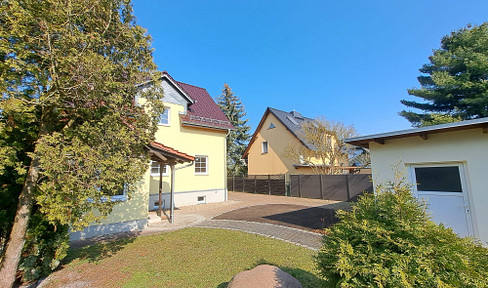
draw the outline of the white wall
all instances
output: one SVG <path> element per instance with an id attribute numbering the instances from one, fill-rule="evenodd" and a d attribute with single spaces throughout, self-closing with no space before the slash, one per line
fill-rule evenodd
<path id="1" fill-rule="evenodd" d="M 419 136 L 388 140 L 383 144 L 372 142 L 370 144 L 373 179 L 374 185 L 393 179 L 393 171 L 391 166 L 401 162 L 401 166 L 405 168 L 410 164 L 439 163 L 463 163 L 466 175 L 468 195 L 470 201 L 472 220 L 474 228 L 474 236 L 484 242 L 488 242 L 488 203 L 488 134 L 483 134 L 481 128 L 435 134 L 428 134 L 428 140 L 423 140 Z"/>

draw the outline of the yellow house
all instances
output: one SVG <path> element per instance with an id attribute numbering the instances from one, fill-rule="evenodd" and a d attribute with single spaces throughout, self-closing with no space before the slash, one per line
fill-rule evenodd
<path id="1" fill-rule="evenodd" d="M 248 175 L 262 175 L 285 174 L 287 178 L 291 174 L 313 174 L 310 166 L 304 165 L 298 161 L 291 160 L 284 156 L 286 148 L 290 145 L 302 145 L 309 149 L 313 149 L 312 145 L 307 143 L 301 136 L 299 132 L 301 124 L 306 121 L 314 121 L 310 118 L 304 117 L 297 111 L 287 112 L 273 108 L 268 107 L 265 112 L 246 149 L 242 157 L 248 160 Z"/>
<path id="2" fill-rule="evenodd" d="M 165 112 L 161 117 L 155 137 L 155 142 L 149 148 L 157 154 L 174 159 L 182 159 L 190 163 L 174 165 L 174 205 L 178 207 L 202 203 L 213 203 L 227 200 L 226 174 L 226 136 L 233 127 L 227 118 L 205 89 L 174 80 L 168 73 L 164 70 L 161 84 L 164 91 L 164 98 Z M 83 231 L 71 233 L 71 239 L 75 240 L 103 234 L 143 229 L 147 225 L 148 211 L 157 209 L 159 205 L 159 188 L 160 166 L 157 162 L 153 161 L 140 183 L 139 188 L 129 200 L 125 195 L 116 196 L 112 200 L 121 201 L 114 208 L 112 213 L 101 223 L 89 227 Z M 170 208 L 171 173 L 169 167 L 165 165 L 162 172 L 162 206 L 166 209 Z"/>
<path id="3" fill-rule="evenodd" d="M 427 201 L 429 210 L 434 221 L 445 224 L 450 227 L 461 236 L 472 236 L 479 239 L 487 246 L 488 240 L 488 225 L 484 222 L 488 217 L 488 191 L 486 165 L 488 161 L 488 118 L 478 119 L 393 132 L 358 137 L 347 139 L 348 143 L 370 149 L 373 180 L 375 185 L 394 178 L 391 166 L 399 164 L 406 171 L 406 176 L 412 184 L 414 195 Z"/>
<path id="4" fill-rule="evenodd" d="M 274 108 L 268 107 L 243 154 L 243 158 L 248 160 L 248 175 L 269 175 L 284 174 L 287 183 L 289 179 L 289 175 L 294 175 L 315 174 L 312 166 L 330 169 L 330 165 L 326 165 L 320 160 L 312 157 L 307 159 L 300 156 L 300 159 L 290 159 L 286 154 L 287 147 L 302 147 L 309 150 L 313 150 L 317 149 L 307 141 L 301 132 L 302 125 L 307 122 L 313 122 L 314 119 L 302 116 L 299 112 L 295 111 L 287 112 Z M 343 173 L 352 172 L 368 173 L 369 171 L 355 167 L 341 166 L 337 158 L 334 164 L 336 168 L 340 168 Z"/>

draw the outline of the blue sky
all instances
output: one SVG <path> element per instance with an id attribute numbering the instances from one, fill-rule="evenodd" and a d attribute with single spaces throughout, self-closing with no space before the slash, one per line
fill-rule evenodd
<path id="1" fill-rule="evenodd" d="M 214 98 L 220 94 L 224 83 L 228 83 L 244 104 L 253 132 L 267 106 L 287 111 L 296 110 L 308 117 L 314 118 L 320 116 L 354 125 L 360 135 L 370 134 L 411 128 L 410 123 L 397 114 L 404 108 L 400 99 L 414 99 L 407 94 L 407 88 L 419 87 L 416 77 L 420 75 L 419 68 L 428 61 L 433 49 L 439 48 L 441 37 L 468 24 L 480 24 L 488 20 L 488 1 L 415 0 L 409 1 L 330 1 L 323 0 L 279 1 L 252 0 L 160 1 L 137 0 L 132 2 L 138 24 L 144 27 L 153 38 L 154 57 L 159 69 L 168 71 L 176 80 L 205 88 Z"/>

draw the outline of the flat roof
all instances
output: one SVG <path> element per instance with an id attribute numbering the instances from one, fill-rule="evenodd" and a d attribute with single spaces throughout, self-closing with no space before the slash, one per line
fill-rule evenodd
<path id="1" fill-rule="evenodd" d="M 382 144 L 384 144 L 386 140 L 418 136 L 424 139 L 428 139 L 428 135 L 431 134 L 455 131 L 471 129 L 477 128 L 481 128 L 485 134 L 488 133 L 488 117 L 481 118 L 450 123 L 430 126 L 418 128 L 382 133 L 369 135 L 350 138 L 346 139 L 345 142 L 356 146 L 367 148 L 369 148 L 369 142 L 376 142 Z"/>

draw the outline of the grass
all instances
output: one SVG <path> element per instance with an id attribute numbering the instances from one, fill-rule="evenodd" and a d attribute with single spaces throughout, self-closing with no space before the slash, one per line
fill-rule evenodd
<path id="1" fill-rule="evenodd" d="M 114 287 L 213 287 L 224 288 L 233 275 L 241 271 L 251 269 L 260 264 L 269 264 L 277 266 L 294 276 L 302 283 L 303 287 L 320 287 L 322 283 L 316 273 L 313 261 L 314 251 L 281 241 L 261 236 L 236 231 L 199 228 L 188 228 L 172 232 L 136 238 L 124 239 L 108 243 L 70 250 L 63 269 L 55 273 L 53 285 L 58 287 L 77 279 L 90 282 L 91 286 Z"/>

